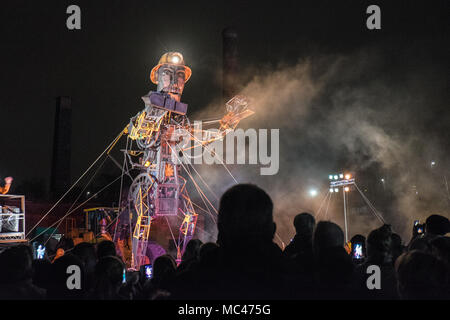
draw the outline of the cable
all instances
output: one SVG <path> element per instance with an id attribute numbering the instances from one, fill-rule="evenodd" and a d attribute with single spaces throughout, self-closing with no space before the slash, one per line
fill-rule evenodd
<path id="1" fill-rule="evenodd" d="M 84 192 L 90 184 L 99 171 L 101 169 L 108 158 L 109 157 L 105 157 L 104 159 L 93 175 L 83 189 L 79 194 L 77 198 L 75 199 L 70 208 L 69 208 L 64 216 L 64 217 L 68 215 L 68 211 L 69 213 L 73 208 L 75 204 L 79 199 Z M 51 234 L 44 244 L 44 247 L 50 239 L 54 234 L 60 225 L 64 220 L 62 218 Z M 49 227 L 45 229 L 41 234 L 43 234 L 52 227 Z"/>
<path id="2" fill-rule="evenodd" d="M 202 194 L 210 205 L 216 212 L 217 214 L 217 211 L 203 192 L 198 186 L 193 177 L 190 173 L 189 170 L 187 170 L 183 163 L 180 160 L 180 165 L 184 168 L 186 172 L 191 179 L 191 180 L 199 193 L 200 194 Z M 179 159 L 177 154 L 173 152 L 175 151 L 173 149 L 169 144 L 169 148 L 173 151 L 171 152 Z M 211 213 L 211 217 L 213 217 L 212 215 Z M 206 204 L 205 205 L 206 207 Z M 214 221 L 214 218 L 213 219 Z"/>
<path id="3" fill-rule="evenodd" d="M 321 203 L 318 210 L 316 214 L 316 221 L 320 215 L 322 207 L 328 197 L 330 193 L 329 189 L 327 193 L 325 196 L 321 202 Z"/>
<path id="4" fill-rule="evenodd" d="M 126 162 L 126 156 L 124 153 L 124 158 L 123 162 L 122 169 L 121 179 L 119 196 L 118 205 L 118 211 L 117 215 L 119 216 L 121 215 L 123 211 L 121 211 L 122 197 L 123 180 L 125 164 Z M 115 242 L 115 240 L 117 228 L 118 223 L 116 223 L 113 238 L 113 242 Z M 129 136 L 127 136 L 126 146 L 125 148 L 127 152 L 128 150 Z"/>
<path id="5" fill-rule="evenodd" d="M 119 135 L 116 136 L 116 137 L 107 147 L 97 158 L 88 168 L 78 179 L 55 204 L 50 208 L 47 212 L 29 231 L 26 235 L 27 238 L 29 234 L 30 234 L 45 217 L 52 211 L 77 184 L 86 174 L 95 164 L 111 146 L 115 144 L 122 135 L 123 134 L 123 130 L 122 130 Z"/>
<path id="6" fill-rule="evenodd" d="M 330 193 L 330 195 L 328 199 L 328 203 L 327 205 L 325 214 L 324 219 L 326 220 L 328 217 L 328 209 L 331 201 L 332 195 L 332 193 Z"/>
<path id="7" fill-rule="evenodd" d="M 213 151 L 214 157 L 219 160 L 226 170 L 236 183 L 237 184 L 238 182 L 224 163 L 222 159 L 219 159 L 221 158 L 217 156 L 216 152 Z M 191 136 L 192 137 L 198 142 L 202 144 L 197 138 L 188 131 L 188 132 Z M 203 146 L 207 151 L 212 152 L 206 147 L 208 146 L 204 145 Z"/>
<path id="8" fill-rule="evenodd" d="M 118 176 L 117 178 L 104 187 L 99 191 L 93 195 L 88 199 L 72 210 L 65 215 L 54 223 L 48 228 L 50 228 L 52 227 L 72 213 L 88 202 L 93 198 L 97 196 L 98 194 L 102 192 L 114 183 L 119 180 L 121 176 Z M 32 239 L 28 242 L 31 242 L 41 235 L 37 235 Z"/>
<path id="9" fill-rule="evenodd" d="M 208 211 L 204 210 L 205 211 L 209 214 L 214 222 L 215 224 L 216 222 L 216 221 L 209 208 L 204 199 L 204 196 L 208 201 L 210 200 L 206 198 L 206 196 L 195 181 L 193 181 L 193 183 L 203 203 Z M 190 171 L 188 173 L 191 177 Z M 216 210 L 214 207 L 212 208 L 215 210 Z M 187 189 L 185 192 L 187 193 Z M 188 194 L 187 197 L 189 198 Z M 192 203 L 192 200 L 191 201 Z M 217 215 L 217 212 L 216 213 Z"/>
<path id="10" fill-rule="evenodd" d="M 369 200 L 362 192 L 356 184 L 356 183 L 354 184 L 356 188 L 362 197 L 363 199 L 369 207 L 373 212 L 376 217 L 384 224 L 386 223 L 384 219 L 381 215 L 371 203 Z"/>

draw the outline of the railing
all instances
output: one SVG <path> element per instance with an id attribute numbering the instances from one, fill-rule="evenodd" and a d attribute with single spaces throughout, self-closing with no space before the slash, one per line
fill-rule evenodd
<path id="1" fill-rule="evenodd" d="M 25 241 L 25 196 L 21 195 L 0 195 L 0 200 L 8 204 L 0 203 L 0 243 L 14 242 L 19 241 Z M 20 202 L 19 206 L 14 206 L 10 204 L 11 200 L 19 200 Z"/>

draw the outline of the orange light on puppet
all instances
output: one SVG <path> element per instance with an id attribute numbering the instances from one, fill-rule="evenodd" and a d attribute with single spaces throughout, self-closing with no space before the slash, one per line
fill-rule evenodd
<path id="1" fill-rule="evenodd" d="M 165 170 L 165 175 L 166 177 L 170 177 L 174 175 L 174 170 L 172 166 L 173 165 L 167 164 L 166 163 Z"/>
<path id="2" fill-rule="evenodd" d="M 346 250 L 347 254 L 350 254 L 352 250 L 352 245 L 350 241 L 349 241 L 345 243 L 344 248 Z"/>

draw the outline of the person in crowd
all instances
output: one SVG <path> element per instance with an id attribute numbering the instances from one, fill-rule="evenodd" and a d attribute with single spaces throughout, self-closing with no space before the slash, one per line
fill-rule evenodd
<path id="1" fill-rule="evenodd" d="M 82 300 L 86 298 L 87 290 L 84 264 L 81 259 L 69 252 L 64 254 L 64 255 L 53 262 L 50 269 L 50 281 L 47 287 L 47 298 L 51 300 Z"/>
<path id="2" fill-rule="evenodd" d="M 317 225 L 313 235 L 313 245 L 314 255 L 316 256 L 320 255 L 321 251 L 329 248 L 336 247 L 344 247 L 344 235 L 342 229 L 336 224 L 330 221 L 320 221 Z"/>
<path id="3" fill-rule="evenodd" d="M 252 184 L 238 184 L 227 190 L 222 196 L 220 200 L 217 225 L 218 229 L 218 267 L 208 272 L 200 272 L 198 267 L 193 270 L 188 270 L 177 275 L 172 291 L 174 299 L 188 298 L 195 299 L 284 299 L 286 282 L 283 277 L 286 270 L 286 262 L 281 250 L 273 241 L 276 226 L 273 220 L 273 205 L 272 201 L 265 191 Z"/>
<path id="4" fill-rule="evenodd" d="M 431 253 L 430 243 L 435 237 L 442 236 L 450 232 L 450 224 L 449 219 L 443 216 L 434 214 L 428 217 L 425 222 L 425 231 L 422 236 L 414 237 L 410 242 L 408 246 L 408 251 L 415 250 L 420 250 L 426 252 Z"/>
<path id="5" fill-rule="evenodd" d="M 157 257 L 153 264 L 153 274 L 152 278 L 146 281 L 144 288 L 144 298 L 151 300 L 156 300 L 168 298 L 170 295 L 169 289 L 170 285 L 174 278 L 176 273 L 176 263 L 173 257 L 167 254 Z"/>
<path id="6" fill-rule="evenodd" d="M 32 283 L 36 286 L 43 289 L 47 290 L 47 286 L 50 281 L 51 273 L 51 262 L 47 259 L 36 259 L 32 261 L 33 270 Z"/>
<path id="7" fill-rule="evenodd" d="M 4 187 L 1 187 L 0 185 L 0 194 L 7 194 L 9 192 L 13 179 L 12 177 L 7 177 L 4 179 L 5 183 Z"/>
<path id="8" fill-rule="evenodd" d="M 351 258 L 344 247 L 344 234 L 341 228 L 335 223 L 328 221 L 320 221 L 317 225 L 313 237 L 313 244 L 314 254 L 316 291 L 311 293 L 312 297 L 323 299 L 341 299 L 352 298 L 354 294 L 353 283 L 354 270 L 355 268 Z"/>
<path id="9" fill-rule="evenodd" d="M 104 256 L 100 258 L 95 268 L 95 282 L 93 291 L 90 297 L 91 299 L 104 300 L 126 300 L 127 297 L 121 296 L 120 291 L 124 279 L 125 267 L 122 261 L 118 257 L 110 255 L 112 256 Z"/>
<path id="10" fill-rule="evenodd" d="M 116 249 L 115 245 L 113 241 L 105 240 L 104 240 L 97 244 L 97 259 L 99 260 L 104 257 L 109 256 L 116 256 Z"/>
<path id="11" fill-rule="evenodd" d="M 95 274 L 95 269 L 97 258 L 94 245 L 90 243 L 85 242 L 81 242 L 75 246 L 71 253 L 79 258 L 83 263 L 85 271 L 86 279 L 85 283 L 87 287 L 85 291 L 90 292 L 94 286 Z"/>
<path id="12" fill-rule="evenodd" d="M 443 236 L 448 233 L 450 233 L 450 223 L 449 219 L 443 216 L 434 214 L 428 217 L 425 222 L 425 232 L 424 237 L 429 242 L 435 238 L 439 236 Z"/>
<path id="13" fill-rule="evenodd" d="M 402 242 L 402 238 L 398 234 L 394 233 L 392 233 L 391 241 L 392 243 L 392 259 L 394 263 L 401 254 L 405 251 L 405 247 Z"/>
<path id="14" fill-rule="evenodd" d="M 393 261 L 392 231 L 390 226 L 386 224 L 370 232 L 367 238 L 367 257 L 365 262 L 359 266 L 357 268 L 358 281 L 360 293 L 359 297 L 365 299 L 398 299 L 394 266 Z M 368 268 L 373 265 L 379 266 L 381 279 L 380 280 L 380 289 L 374 290 L 369 289 L 367 285 L 368 277 L 373 274 L 367 272 Z"/>
<path id="15" fill-rule="evenodd" d="M 18 245 L 4 250 L 0 255 L 0 300 L 38 300 L 45 299 L 46 295 L 45 289 L 37 287 L 33 282 L 33 274 L 32 253 L 30 247 L 26 245 Z"/>
<path id="16" fill-rule="evenodd" d="M 143 277 L 141 276 L 139 271 L 130 271 L 132 270 L 126 272 L 123 281 L 122 285 L 119 290 L 119 295 L 125 300 L 137 300 L 143 298 L 143 282 L 146 283 L 142 279 Z M 117 258 L 121 259 L 118 255 Z"/>
<path id="17" fill-rule="evenodd" d="M 428 253 L 417 250 L 412 250 L 401 255 L 396 262 L 396 271 L 398 282 L 398 292 L 401 299 L 408 300 L 425 300 L 429 299 L 436 300 L 446 300 L 450 299 L 449 288 L 450 288 L 449 275 L 449 270 L 443 261 Z"/>
<path id="18" fill-rule="evenodd" d="M 178 267 L 178 272 L 181 272 L 191 266 L 191 264 L 195 264 L 198 263 L 199 257 L 199 251 L 202 244 L 203 244 L 201 240 L 197 239 L 192 239 L 187 243 L 185 251 L 182 257 L 182 261 Z"/>
<path id="19" fill-rule="evenodd" d="M 435 238 L 430 242 L 431 253 L 439 259 L 443 261 L 445 261 L 444 262 L 450 270 L 450 237 L 444 236 L 439 236 Z"/>
<path id="20" fill-rule="evenodd" d="M 294 225 L 296 233 L 293 239 L 283 251 L 284 255 L 293 260 L 294 260 L 298 268 L 305 271 L 311 271 L 312 267 L 312 263 L 310 263 L 313 259 L 312 238 L 315 225 L 315 218 L 311 214 L 307 213 L 301 213 L 296 215 L 294 219 Z"/>
<path id="21" fill-rule="evenodd" d="M 315 218 L 310 214 L 305 212 L 296 215 L 293 222 L 296 232 L 296 233 L 292 240 L 284 250 L 283 255 L 289 259 L 291 269 L 289 272 L 290 281 L 292 285 L 290 286 L 293 290 L 291 294 L 293 297 L 302 298 L 308 295 L 314 285 L 313 279 L 314 263 L 312 241 L 315 224 Z"/>
<path id="22" fill-rule="evenodd" d="M 439 215 L 430 215 L 425 222 L 424 234 L 413 239 L 406 250 L 399 235 L 394 233 L 389 225 L 384 225 L 370 232 L 368 236 L 356 235 L 351 240 L 352 249 L 350 253 L 344 247 L 344 233 L 338 225 L 330 221 L 315 221 L 314 217 L 307 213 L 298 214 L 293 221 L 297 233 L 283 252 L 273 240 L 276 228 L 273 217 L 273 202 L 265 191 L 253 184 L 238 184 L 227 190 L 220 199 L 217 224 L 218 234 L 216 243 L 209 242 L 204 244 L 196 238 L 189 241 L 179 267 L 171 255 L 160 256 L 152 262 L 153 270 L 151 278 L 146 278 L 143 271 L 127 271 L 113 241 L 104 240 L 96 245 L 84 242 L 74 246 L 70 238 L 63 238 L 57 247 L 57 253 L 53 261 L 49 260 L 50 256 L 34 260 L 29 245 L 18 245 L 7 248 L 0 247 L 0 299 L 97 300 L 126 300 L 239 299 L 254 300 L 277 299 L 421 299 L 450 299 L 450 256 L 449 219 Z M 377 283 L 374 271 L 379 270 L 379 288 L 371 290 L 368 282 Z M 355 259 L 354 250 L 357 243 L 362 245 L 358 249 L 364 259 Z"/>
<path id="23" fill-rule="evenodd" d="M 283 252 L 286 256 L 290 258 L 294 258 L 297 256 L 309 255 L 307 256 L 312 257 L 312 238 L 313 232 L 315 225 L 315 219 L 311 214 L 307 213 L 301 213 L 296 215 L 294 219 L 294 225 L 296 232 L 295 236 L 290 243 L 286 247 Z"/>
<path id="24" fill-rule="evenodd" d="M 219 247 L 216 243 L 210 242 L 208 242 L 201 245 L 199 252 L 199 269 L 205 269 L 203 270 L 213 269 L 217 267 L 218 265 L 218 257 Z"/>

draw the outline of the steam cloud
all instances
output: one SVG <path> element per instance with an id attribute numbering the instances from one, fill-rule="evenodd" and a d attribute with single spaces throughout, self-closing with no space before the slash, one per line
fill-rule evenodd
<path id="1" fill-rule="evenodd" d="M 445 82 L 432 81 L 444 76 L 443 70 L 434 69 L 426 74 L 419 66 L 415 69 L 401 68 L 390 73 L 385 70 L 392 70 L 375 50 L 362 50 L 346 56 L 324 56 L 300 60 L 296 65 L 279 65 L 275 68 L 265 67 L 250 67 L 243 73 L 240 80 L 243 84 L 241 93 L 254 99 L 251 108 L 256 114 L 240 123 L 240 128 L 280 128 L 280 170 L 276 176 L 259 176 L 259 165 L 232 165 L 228 166 L 235 178 L 240 182 L 254 183 L 266 190 L 274 202 L 278 236 L 275 240 L 287 244 L 295 232 L 292 223 L 295 215 L 303 211 L 316 213 L 323 198 L 328 189 L 328 174 L 348 170 L 354 173 L 359 187 L 368 191 L 367 195 L 377 208 L 382 204 L 380 199 L 372 199 L 374 190 L 380 191 L 383 186 L 380 179 L 384 177 L 390 205 L 381 209 L 384 218 L 406 242 L 410 239 L 413 220 L 419 219 L 423 221 L 431 214 L 438 213 L 448 217 L 448 195 L 444 187 L 445 157 L 443 143 L 427 125 L 434 120 L 432 108 L 439 108 L 441 102 L 433 97 L 445 91 Z M 219 165 L 210 166 L 205 165 L 196 167 L 218 196 L 235 182 Z M 366 234 L 382 224 L 368 211 L 349 210 L 349 237 L 357 233 Z M 343 208 L 339 198 L 330 202 L 327 218 L 343 226 Z M 190 119 L 202 119 L 207 114 L 220 114 L 217 110 L 224 110 L 224 105 L 214 102 L 200 113 L 192 115 Z M 365 207 L 358 193 L 354 191 L 349 194 L 350 206 Z M 432 174 L 426 168 L 432 159 L 440 162 Z M 319 196 L 312 198 L 307 194 L 310 187 L 319 189 Z M 217 234 L 212 223 L 208 228 L 208 233 Z M 375 176 L 360 174 L 366 172 L 378 172 Z M 319 220 L 325 218 L 323 210 Z"/>

